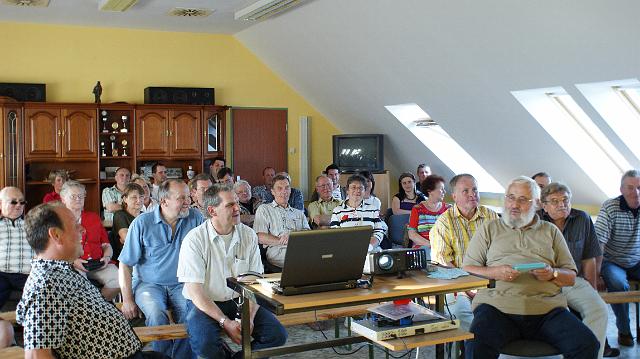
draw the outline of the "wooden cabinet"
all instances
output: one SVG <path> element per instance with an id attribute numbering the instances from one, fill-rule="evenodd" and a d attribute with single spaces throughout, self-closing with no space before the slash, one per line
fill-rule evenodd
<path id="1" fill-rule="evenodd" d="M 159 157 L 164 157 L 169 155 L 168 133 L 168 121 L 169 111 L 165 109 L 136 109 L 136 128 L 137 148 L 136 152 L 139 157 L 146 157 L 150 158 Z"/>
<path id="2" fill-rule="evenodd" d="M 189 109 L 173 110 L 169 111 L 169 156 L 174 157 L 196 158 L 201 156 L 201 142 L 199 137 L 201 125 L 201 110 L 199 109 Z"/>
<path id="3" fill-rule="evenodd" d="M 225 130 L 225 107 L 206 107 L 204 110 L 204 116 L 202 124 L 203 140 L 202 146 L 204 159 L 207 159 L 219 156 L 224 156 L 225 140 L 226 135 Z"/>
<path id="4" fill-rule="evenodd" d="M 96 107 L 79 107 L 50 106 L 44 104 L 25 107 L 25 159 L 47 159 L 64 158 L 89 159 L 97 157 L 96 124 Z"/>
<path id="5" fill-rule="evenodd" d="M 141 158 L 200 158 L 202 154 L 202 142 L 199 135 L 202 127 L 202 106 L 193 107 L 187 106 L 172 108 L 155 107 L 151 108 L 144 107 L 136 110 L 136 122 L 137 156 Z"/>
<path id="6" fill-rule="evenodd" d="M 22 132 L 22 104 L 16 102 L 12 100 L 6 100 L 0 99 L 0 134 L 2 134 L 0 144 L 0 188 L 11 186 L 23 188 L 24 182 L 23 139 Z"/>

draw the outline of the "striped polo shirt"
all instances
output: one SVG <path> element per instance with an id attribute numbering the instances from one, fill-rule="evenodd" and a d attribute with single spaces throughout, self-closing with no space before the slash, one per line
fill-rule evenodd
<path id="1" fill-rule="evenodd" d="M 373 227 L 373 235 L 378 241 L 378 245 L 382 241 L 386 228 L 379 216 L 379 210 L 373 203 L 372 199 L 365 199 L 356 209 L 348 205 L 348 200 L 343 201 L 333 209 L 330 226 L 333 228 L 341 228 L 363 226 L 369 226 Z"/>
<path id="2" fill-rule="evenodd" d="M 605 201 L 602 206 L 595 224 L 596 233 L 599 241 L 604 245 L 604 259 L 625 268 L 629 268 L 634 266 L 640 262 L 640 217 L 637 210 L 630 209 L 623 196 L 619 196 Z"/>

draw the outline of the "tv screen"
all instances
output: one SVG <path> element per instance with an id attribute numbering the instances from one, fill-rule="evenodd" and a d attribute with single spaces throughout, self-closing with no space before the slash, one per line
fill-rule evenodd
<path id="1" fill-rule="evenodd" d="M 374 172 L 381 172 L 384 170 L 383 153 L 383 135 L 377 134 L 370 134 L 358 135 L 353 134 L 349 135 L 333 135 L 333 159 L 335 164 L 344 172 L 355 172 L 363 170 L 368 170 Z"/>

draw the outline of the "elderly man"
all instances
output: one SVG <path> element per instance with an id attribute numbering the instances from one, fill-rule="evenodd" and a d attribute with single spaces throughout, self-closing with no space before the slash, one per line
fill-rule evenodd
<path id="1" fill-rule="evenodd" d="M 251 186 L 247 181 L 243 180 L 239 180 L 232 186 L 235 192 L 239 199 L 240 211 L 240 219 L 242 223 L 248 226 L 252 227 L 257 209 L 262 203 L 260 199 L 251 195 Z"/>
<path id="2" fill-rule="evenodd" d="M 223 157 L 215 157 L 211 162 L 209 166 L 209 173 L 212 179 L 217 179 L 217 175 L 219 170 L 224 167 L 226 166 L 226 159 Z"/>
<path id="3" fill-rule="evenodd" d="M 205 201 L 208 220 L 190 232 L 184 239 L 180 253 L 178 268 L 178 279 L 185 284 L 183 292 L 186 299 L 187 315 L 186 323 L 192 350 L 197 358 L 217 358 L 224 357 L 226 348 L 220 336 L 224 332 L 236 344 L 241 344 L 240 322 L 233 320 L 238 318 L 238 304 L 234 300 L 239 294 L 226 286 L 226 277 L 239 275 L 249 272 L 263 273 L 257 234 L 249 227 L 240 222 L 240 209 L 238 198 L 230 185 L 216 184 L 205 192 Z M 287 336 L 286 331 L 272 314 L 254 303 L 250 303 L 250 319 L 253 339 L 252 350 L 284 345 Z"/>
<path id="4" fill-rule="evenodd" d="M 531 177 L 534 180 L 540 188 L 541 189 L 543 189 L 552 182 L 552 179 L 550 175 L 545 172 L 540 172 L 535 174 Z"/>
<path id="5" fill-rule="evenodd" d="M 104 219 L 107 221 L 113 221 L 113 213 L 122 209 L 122 194 L 126 186 L 130 182 L 131 176 L 130 172 L 127 168 L 121 167 L 116 170 L 115 175 L 116 184 L 113 186 L 104 188 L 102 195 L 102 202 L 104 210 Z"/>
<path id="6" fill-rule="evenodd" d="M 506 192 L 502 218 L 486 222 L 474 235 L 464 258 L 463 270 L 496 280 L 495 288 L 479 290 L 473 301 L 474 317 L 470 330 L 474 335 L 474 339 L 466 342 L 466 358 L 498 358 L 500 350 L 510 342 L 520 339 L 533 339 L 547 342 L 559 350 L 566 359 L 574 358 L 579 359 L 597 358 L 599 345 L 597 338 L 579 319 L 567 310 L 567 300 L 561 288 L 575 284 L 576 267 L 562 234 L 555 225 L 539 219 L 536 213 L 540 192 L 538 185 L 530 178 L 522 176 L 511 181 Z M 539 263 L 545 267 L 519 272 L 514 266 L 528 263 Z"/>
<path id="7" fill-rule="evenodd" d="M 482 226 L 486 221 L 498 218 L 495 212 L 479 204 L 479 193 L 477 187 L 477 182 L 471 174 L 461 174 L 453 177 L 450 181 L 454 205 L 439 216 L 430 232 L 431 252 L 432 259 L 443 265 L 454 267 L 461 267 L 463 259 L 470 241 L 476 230 Z M 471 309 L 471 300 L 476 293 L 470 291 L 462 293 L 457 293 L 457 297 L 452 294 L 447 295 L 447 303 L 454 303 L 453 312 L 460 321 L 463 329 L 468 330 L 473 316 Z"/>
<path id="8" fill-rule="evenodd" d="M 190 199 L 188 186 L 180 180 L 171 179 L 162 183 L 159 188 L 160 206 L 152 212 L 140 214 L 131 224 L 119 259 L 120 263 L 119 276 L 123 299 L 122 312 L 128 320 L 138 316 L 138 306 L 144 314 L 147 326 L 152 326 L 169 324 L 168 310 L 172 308 L 174 321 L 181 324 L 185 319 L 185 300 L 182 294 L 183 284 L 178 281 L 176 274 L 180 249 L 183 239 L 189 231 L 201 224 L 205 220 L 198 211 L 190 207 Z M 189 358 L 191 351 L 187 339 L 173 341 L 175 342 L 159 341 L 153 342 L 153 349 L 174 358 Z M 136 267 L 132 285 L 132 266 Z"/>
<path id="9" fill-rule="evenodd" d="M 159 187 L 163 182 L 167 180 L 167 170 L 165 165 L 161 162 L 157 162 L 152 166 L 152 170 L 153 184 L 151 190 L 151 198 L 152 198 L 159 202 Z"/>
<path id="10" fill-rule="evenodd" d="M 612 292 L 629 291 L 628 278 L 640 280 L 640 219 L 638 215 L 640 206 L 640 170 L 629 170 L 622 176 L 620 189 L 621 196 L 606 200 L 601 207 L 595 226 L 596 232 L 604 252 L 604 260 L 602 264 L 601 274 L 608 290 Z M 630 327 L 629 316 L 629 304 L 611 304 L 612 308 L 616 317 L 616 324 L 618 331 L 618 341 L 620 345 L 633 346 L 634 342 Z"/>
<path id="11" fill-rule="evenodd" d="M 24 327 L 24 338 L 25 358 L 93 358 L 100 359 L 123 358 L 165 358 L 157 353 L 141 352 L 142 345 L 127 321 L 112 303 L 105 301 L 96 287 L 74 270 L 71 263 L 83 253 L 81 239 L 84 229 L 69 210 L 55 202 L 40 205 L 32 209 L 26 217 L 25 224 L 26 232 L 29 243 L 36 253 L 36 257 L 32 262 L 32 269 L 16 312 L 17 321 Z"/>
<path id="12" fill-rule="evenodd" d="M 340 187 L 340 171 L 339 167 L 335 164 L 331 164 L 325 168 L 325 172 L 326 176 L 332 181 L 332 195 L 335 199 L 342 200 L 346 199 L 346 191 L 345 187 Z"/>
<path id="13" fill-rule="evenodd" d="M 562 233 L 576 266 L 578 275 L 573 286 L 562 288 L 562 292 L 566 295 L 569 307 L 579 312 L 585 325 L 589 327 L 598 339 L 600 344 L 599 357 L 606 356 L 618 356 L 619 350 L 608 347 L 605 353 L 605 345 L 608 314 L 607 306 L 596 291 L 598 277 L 596 259 L 601 260 L 602 252 L 597 239 L 594 226 L 589 215 L 585 212 L 571 207 L 571 191 L 567 185 L 557 182 L 553 182 L 543 188 L 541 194 L 542 210 L 540 214 L 541 219 L 555 224 Z"/>
<path id="14" fill-rule="evenodd" d="M 189 182 L 189 186 L 192 203 L 191 207 L 197 209 L 206 218 L 206 208 L 204 204 L 204 193 L 212 184 L 211 177 L 207 174 L 202 173 L 197 175 Z"/>
<path id="15" fill-rule="evenodd" d="M 318 195 L 319 199 L 308 204 L 308 210 L 309 218 L 312 228 L 318 228 L 322 229 L 329 228 L 333 209 L 341 203 L 341 200 L 335 198 L 332 191 L 333 187 L 333 181 L 326 175 L 319 175 L 316 179 L 315 189 Z"/>
<path id="16" fill-rule="evenodd" d="M 291 192 L 290 182 L 289 177 L 282 174 L 278 174 L 273 179 L 273 188 L 271 189 L 274 200 L 270 203 L 261 205 L 256 212 L 253 229 L 257 232 L 259 243 L 267 247 L 266 255 L 268 262 L 278 267 L 283 267 L 289 235 L 292 231 L 309 230 L 310 228 L 306 218 L 304 212 L 289 205 L 289 199 Z"/>
<path id="17" fill-rule="evenodd" d="M 0 192 L 0 207 L 1 211 L 0 224 L 0 307 L 1 309 L 9 298 L 12 291 L 22 291 L 30 271 L 31 267 L 30 262 L 34 255 L 34 253 L 27 241 L 25 234 L 23 214 L 26 202 L 21 190 L 15 187 L 5 187 Z"/>

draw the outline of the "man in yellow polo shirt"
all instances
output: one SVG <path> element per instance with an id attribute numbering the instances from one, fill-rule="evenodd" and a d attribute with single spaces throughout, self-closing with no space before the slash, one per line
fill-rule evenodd
<path id="1" fill-rule="evenodd" d="M 450 182 L 454 205 L 439 217 L 430 232 L 431 250 L 431 256 L 433 260 L 443 265 L 461 268 L 464 256 L 470 240 L 477 230 L 486 221 L 498 218 L 497 214 L 490 209 L 480 205 L 476 179 L 471 174 L 460 174 L 453 177 Z M 471 300 L 476 293 L 469 291 L 446 295 L 448 305 L 455 302 L 451 311 L 460 320 L 462 329 L 468 330 L 473 319 L 473 314 L 471 310 Z"/>
<path id="2" fill-rule="evenodd" d="M 311 227 L 315 229 L 329 228 L 332 212 L 335 207 L 340 204 L 341 201 L 332 196 L 333 184 L 332 180 L 328 176 L 323 174 L 316 178 L 316 192 L 318 193 L 319 199 L 308 204 L 308 215 Z"/>

